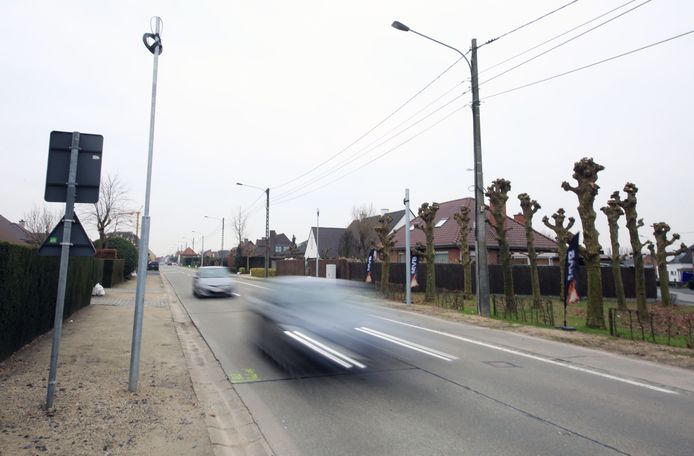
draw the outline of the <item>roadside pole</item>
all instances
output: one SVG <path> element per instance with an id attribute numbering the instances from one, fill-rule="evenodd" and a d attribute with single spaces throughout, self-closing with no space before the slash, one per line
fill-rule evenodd
<path id="1" fill-rule="evenodd" d="M 80 132 L 72 132 L 72 140 L 67 188 L 67 193 L 63 235 L 61 244 L 61 248 L 58 287 L 54 320 L 54 326 L 47 393 L 46 410 L 52 408 L 54 399 L 55 388 L 57 380 L 57 367 L 60 343 L 68 269 L 68 262 L 70 254 L 71 236 L 74 213 L 77 168 L 79 151 Z"/>
<path id="2" fill-rule="evenodd" d="M 405 189 L 405 196 L 404 200 L 405 208 L 405 286 L 406 304 L 411 305 L 411 258 L 410 245 L 411 241 L 410 236 L 410 210 L 409 205 L 410 201 L 409 194 L 409 189 Z"/>
<path id="3" fill-rule="evenodd" d="M 317 219 L 316 240 L 316 272 L 315 277 L 318 278 L 319 276 L 319 209 L 317 209 Z"/>
<path id="4" fill-rule="evenodd" d="M 160 17 L 154 16 L 155 28 L 154 33 L 144 34 L 143 39 L 144 44 L 154 56 L 149 140 L 146 190 L 144 212 L 140 236 L 135 309 L 131 350 L 129 381 L 129 392 L 136 392 L 138 384 L 142 327 L 144 300 L 146 285 L 149 236 L 150 221 L 149 210 L 153 153 L 158 66 L 158 58 L 162 51 L 162 45 L 160 37 L 162 22 Z"/>

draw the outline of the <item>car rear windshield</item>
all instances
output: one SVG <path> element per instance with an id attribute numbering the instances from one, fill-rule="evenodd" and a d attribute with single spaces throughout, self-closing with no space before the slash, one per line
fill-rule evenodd
<path id="1" fill-rule="evenodd" d="M 221 278 L 230 276 L 230 274 L 226 268 L 209 268 L 211 269 L 204 268 L 199 269 L 199 277 L 204 278 Z"/>

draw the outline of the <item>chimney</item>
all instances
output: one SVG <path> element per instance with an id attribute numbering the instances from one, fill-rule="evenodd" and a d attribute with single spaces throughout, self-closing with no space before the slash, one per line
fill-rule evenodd
<path id="1" fill-rule="evenodd" d="M 519 223 L 524 225 L 525 223 L 525 218 L 523 214 L 522 213 L 518 213 L 513 216 L 513 217 L 515 221 Z"/>
<path id="2" fill-rule="evenodd" d="M 21 221 L 20 219 L 18 223 L 21 228 L 24 229 L 26 228 L 26 221 L 22 219 Z"/>
<path id="3" fill-rule="evenodd" d="M 381 216 L 382 216 L 386 215 L 389 211 L 389 209 L 387 208 L 383 208 L 379 211 L 381 211 Z"/>

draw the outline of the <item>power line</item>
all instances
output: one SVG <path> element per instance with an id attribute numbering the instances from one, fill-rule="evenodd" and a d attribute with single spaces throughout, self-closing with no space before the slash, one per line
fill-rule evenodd
<path id="1" fill-rule="evenodd" d="M 550 52 L 575 40 L 576 39 L 589 33 L 629 13 L 652 1 L 653 0 L 645 0 L 645 1 L 624 12 L 609 19 L 589 29 L 538 54 L 513 66 L 512 67 L 485 80 L 479 83 L 480 86 L 510 72 Z"/>
<path id="2" fill-rule="evenodd" d="M 391 153 L 421 135 L 428 131 L 464 108 L 472 105 L 468 103 L 457 108 L 428 127 L 388 150 L 369 161 L 335 179 L 321 186 L 314 189 L 285 200 L 277 202 L 276 204 L 282 204 L 297 199 L 321 189 L 338 181 Z"/>
<path id="3" fill-rule="evenodd" d="M 384 145 L 405 132 L 438 112 L 465 95 L 466 91 L 437 108 L 425 116 L 396 133 L 387 139 L 370 148 L 366 148 L 361 153 L 333 168 L 326 173 L 317 177 L 303 185 L 299 186 L 292 190 L 277 196 L 277 199 L 280 200 L 289 195 L 295 193 L 328 176 L 338 171 L 379 147 Z"/>
<path id="4" fill-rule="evenodd" d="M 637 0 L 630 0 L 625 3 L 612 9 L 574 27 L 564 32 L 554 36 L 534 46 L 527 49 L 504 60 L 479 71 L 479 75 L 506 63 L 546 44 L 557 39 L 582 27 L 603 17 L 628 5 L 636 1 Z"/>
<path id="5" fill-rule="evenodd" d="M 579 0 L 574 0 L 570 2 L 537 18 L 528 22 L 509 31 L 495 38 L 489 40 L 484 43 L 478 47 L 478 49 L 486 45 L 496 41 L 509 35 L 530 25 L 561 10 L 577 2 Z"/>
<path id="6" fill-rule="evenodd" d="M 515 91 L 542 83 L 586 69 L 604 63 L 653 47 L 688 35 L 694 33 L 694 29 L 689 31 L 685 32 L 657 42 L 629 51 L 586 65 L 552 76 L 536 81 L 490 95 L 483 98 L 482 100 L 485 100 Z"/>
<path id="7" fill-rule="evenodd" d="M 392 117 L 427 89 L 449 71 L 464 58 L 460 57 L 421 89 L 374 126 L 348 145 L 319 164 L 305 172 L 289 180 L 278 185 L 273 186 L 273 188 L 280 188 L 286 185 L 302 178 L 329 162 L 349 149 Z"/>
<path id="8" fill-rule="evenodd" d="M 276 196 L 278 200 L 295 193 L 328 176 L 336 172 L 372 151 L 394 139 L 405 132 L 465 95 L 468 91 L 463 92 L 420 119 L 401 130 L 387 139 L 379 143 L 379 141 L 398 128 L 422 112 L 449 93 L 462 84 L 461 82 L 449 90 L 405 120 L 358 151 L 357 154 L 351 157 L 312 179 Z"/>

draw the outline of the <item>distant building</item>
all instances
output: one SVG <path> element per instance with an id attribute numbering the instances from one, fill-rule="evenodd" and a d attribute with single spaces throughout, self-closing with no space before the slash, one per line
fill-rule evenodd
<path id="1" fill-rule="evenodd" d="M 23 225 L 23 221 L 16 223 L 12 222 L 0 215 L 0 241 L 4 241 L 9 243 L 23 245 L 32 245 L 32 238 L 31 234 Z"/>

